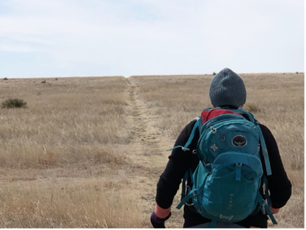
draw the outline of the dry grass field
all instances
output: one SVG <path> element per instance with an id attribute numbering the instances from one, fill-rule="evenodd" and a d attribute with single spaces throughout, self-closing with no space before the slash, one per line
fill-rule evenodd
<path id="1" fill-rule="evenodd" d="M 206 107 L 211 107 L 208 95 L 209 85 L 212 75 L 172 76 L 97 77 L 45 79 L 0 79 L 0 102 L 13 98 L 20 98 L 27 102 L 27 108 L 11 109 L 0 108 L 0 141 L 1 145 L 0 158 L 0 228 L 105 228 L 151 228 L 149 217 L 154 208 L 156 184 L 167 162 L 167 158 L 170 153 L 166 150 L 172 147 L 177 136 L 185 125 Z M 293 194 L 287 205 L 276 216 L 280 228 L 304 228 L 304 73 L 280 73 L 278 74 L 241 74 L 247 87 L 247 102 L 244 109 L 252 111 L 258 120 L 269 127 L 277 140 L 285 168 L 293 185 Z M 165 226 L 172 228 L 182 228 L 182 210 L 176 210 L 175 205 L 179 198 L 177 195 L 173 209 L 173 215 Z"/>

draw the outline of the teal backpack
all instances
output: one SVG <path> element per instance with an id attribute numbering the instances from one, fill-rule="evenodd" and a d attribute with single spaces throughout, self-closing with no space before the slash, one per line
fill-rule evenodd
<path id="1" fill-rule="evenodd" d="M 177 207 L 179 209 L 185 204 L 194 206 L 197 212 L 204 217 L 212 220 L 210 227 L 214 227 L 217 221 L 231 223 L 233 223 L 241 221 L 250 215 L 255 214 L 260 210 L 267 213 L 274 224 L 277 224 L 269 208 L 271 202 L 269 197 L 267 180 L 264 173 L 260 155 L 260 146 L 261 148 L 267 175 L 272 174 L 267 150 L 261 129 L 251 113 L 241 109 L 232 110 L 222 108 L 208 109 L 203 111 L 213 112 L 213 110 L 217 110 L 217 116 L 203 122 L 203 117 L 200 116 L 194 126 L 187 143 L 183 146 L 176 146 L 173 148 L 181 148 L 186 151 L 193 139 L 197 128 L 200 134 L 196 150 L 192 152 L 198 155 L 199 161 L 196 169 L 192 174 L 191 170 L 187 171 L 183 180 L 181 201 Z M 190 178 L 192 186 L 186 192 L 186 180 Z M 263 182 L 266 202 L 260 193 Z"/>

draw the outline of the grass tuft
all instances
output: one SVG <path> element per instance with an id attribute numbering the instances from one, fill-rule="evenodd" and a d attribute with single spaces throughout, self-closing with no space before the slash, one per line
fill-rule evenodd
<path id="1" fill-rule="evenodd" d="M 27 108 L 27 102 L 26 102 L 22 99 L 16 98 L 12 98 L 14 99 L 8 99 L 2 102 L 1 107 L 4 108 L 10 109 L 13 108 Z"/>

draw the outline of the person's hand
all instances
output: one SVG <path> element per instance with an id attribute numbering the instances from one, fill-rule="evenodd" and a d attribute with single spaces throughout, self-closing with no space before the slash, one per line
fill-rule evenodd
<path id="1" fill-rule="evenodd" d="M 269 206 L 269 208 L 272 213 L 273 214 L 277 214 L 279 212 L 280 208 L 274 208 L 271 206 Z M 268 204 L 267 200 L 265 200 L 267 204 Z"/>
<path id="2" fill-rule="evenodd" d="M 280 208 L 272 208 L 271 206 L 269 207 L 271 212 L 273 213 L 271 214 L 277 214 L 279 212 Z"/>
<path id="3" fill-rule="evenodd" d="M 171 211 L 169 214 L 166 218 L 160 218 L 154 213 L 156 212 L 153 212 L 150 219 L 151 221 L 152 226 L 155 228 L 165 228 L 165 221 L 169 219 L 171 215 Z"/>

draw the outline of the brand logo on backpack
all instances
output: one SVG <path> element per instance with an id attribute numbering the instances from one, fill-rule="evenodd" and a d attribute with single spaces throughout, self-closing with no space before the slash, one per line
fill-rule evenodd
<path id="1" fill-rule="evenodd" d="M 242 147 L 246 145 L 247 141 L 247 140 L 244 136 L 240 135 L 235 136 L 232 140 L 232 144 L 237 147 Z"/>

